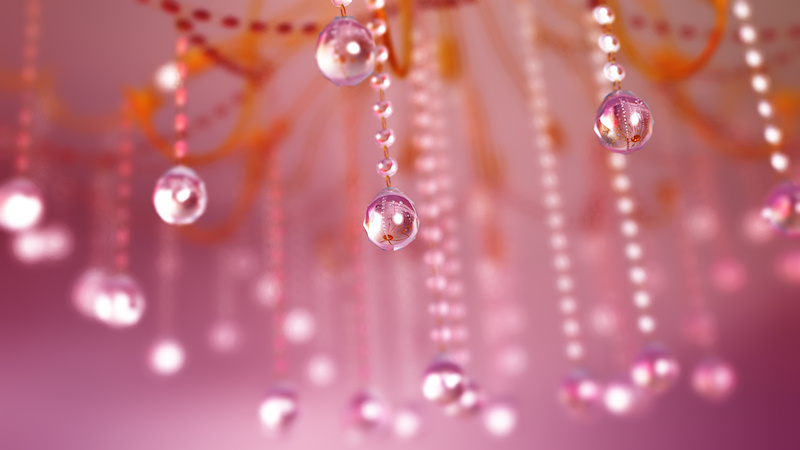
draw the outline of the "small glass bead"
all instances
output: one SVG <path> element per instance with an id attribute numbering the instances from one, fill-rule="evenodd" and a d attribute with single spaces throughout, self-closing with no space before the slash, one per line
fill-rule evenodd
<path id="1" fill-rule="evenodd" d="M 204 182 L 195 171 L 185 166 L 176 166 L 169 170 L 158 180 L 153 193 L 153 201 L 156 211 L 163 221 L 171 225 L 186 225 L 194 223 L 202 216 L 207 206 L 208 198 Z"/>
<path id="2" fill-rule="evenodd" d="M 368 29 L 355 20 L 349 17 L 336 17 L 319 35 L 315 55 L 318 66 L 322 74 L 337 86 L 351 86 L 356 85 L 368 77 L 373 72 L 375 64 L 375 49 L 374 38 Z"/>
<path id="3" fill-rule="evenodd" d="M 375 75 L 371 78 L 371 84 L 374 89 L 379 90 L 383 90 L 388 88 L 391 84 L 391 80 L 389 76 L 384 73 L 379 74 Z"/>
<path id="4" fill-rule="evenodd" d="M 384 63 L 388 60 L 389 56 L 388 48 L 384 46 L 381 45 L 376 48 L 375 55 L 376 62 L 383 63 Z"/>
<path id="5" fill-rule="evenodd" d="M 374 19 L 367 23 L 367 28 L 375 37 L 384 35 L 387 30 L 387 25 L 385 21 L 381 19 Z"/>
<path id="6" fill-rule="evenodd" d="M 391 102 L 387 100 L 383 100 L 376 103 L 373 107 L 374 112 L 378 117 L 387 118 L 391 116 L 393 112 L 393 108 Z"/>
<path id="7" fill-rule="evenodd" d="M 385 0 L 367 0 L 366 4 L 367 8 L 367 9 L 372 10 L 372 11 L 381 9 L 385 7 Z"/>
<path id="8" fill-rule="evenodd" d="M 393 176 L 397 173 L 398 169 L 398 165 L 397 161 L 393 158 L 386 158 L 377 163 L 377 171 L 379 175 L 384 176 Z"/>
<path id="9" fill-rule="evenodd" d="M 601 25 L 608 25 L 614 22 L 615 18 L 614 12 L 612 11 L 610 7 L 603 5 L 593 8 L 593 14 L 594 20 Z"/>
<path id="10" fill-rule="evenodd" d="M 352 0 L 331 0 L 333 5 L 338 7 L 339 6 L 347 6 L 351 4 L 352 2 Z"/>
<path id="11" fill-rule="evenodd" d="M 384 129 L 375 134 L 375 138 L 376 142 L 379 147 L 391 147 L 395 142 L 395 137 L 394 133 L 392 129 Z"/>
<path id="12" fill-rule="evenodd" d="M 621 82 L 625 77 L 625 73 L 624 68 L 620 65 L 616 63 L 606 63 L 603 69 L 603 74 L 606 79 L 611 82 Z"/>
<path id="13" fill-rule="evenodd" d="M 611 34 L 603 34 L 599 37 L 598 42 L 599 47 L 603 52 L 610 53 L 614 53 L 619 51 L 621 46 L 619 39 L 615 35 Z"/>

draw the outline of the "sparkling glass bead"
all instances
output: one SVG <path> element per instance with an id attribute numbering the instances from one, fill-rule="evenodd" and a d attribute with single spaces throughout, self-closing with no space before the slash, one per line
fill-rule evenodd
<path id="1" fill-rule="evenodd" d="M 376 48 L 376 62 L 383 63 L 387 61 L 389 57 L 389 53 L 388 48 L 382 45 Z"/>
<path id="2" fill-rule="evenodd" d="M 107 276 L 106 272 L 100 268 L 89 268 L 78 278 L 73 286 L 71 296 L 73 305 L 79 313 L 89 318 L 95 318 L 95 306 L 98 296 Z"/>
<path id="3" fill-rule="evenodd" d="M 734 369 L 724 361 L 716 357 L 711 357 L 702 361 L 694 368 L 692 376 L 692 386 L 695 392 L 700 396 L 710 401 L 716 402 L 723 401 L 729 397 L 733 392 L 736 386 L 736 375 Z"/>
<path id="4" fill-rule="evenodd" d="M 386 118 L 390 117 L 393 112 L 393 108 L 391 102 L 387 100 L 377 102 L 373 107 L 374 114 L 379 117 Z"/>
<path id="5" fill-rule="evenodd" d="M 377 164 L 377 171 L 379 175 L 384 176 L 393 176 L 397 173 L 398 169 L 398 164 L 395 159 L 390 157 L 382 160 Z"/>
<path id="6" fill-rule="evenodd" d="M 422 391 L 425 398 L 429 401 L 444 405 L 457 401 L 463 392 L 465 387 L 465 376 L 462 368 L 458 365 L 446 357 L 441 356 L 436 358 L 428 367 L 423 376 Z"/>
<path id="7" fill-rule="evenodd" d="M 793 237 L 800 236 L 800 185 L 788 181 L 780 184 L 770 192 L 762 210 L 762 216 L 774 229 L 787 236 Z"/>
<path id="8" fill-rule="evenodd" d="M 662 347 L 656 344 L 650 344 L 643 349 L 634 361 L 630 371 L 631 378 L 634 383 L 640 387 L 646 388 L 655 393 L 660 393 L 664 392 L 674 385 L 678 378 L 679 374 L 679 365 L 676 359 Z"/>
<path id="9" fill-rule="evenodd" d="M 141 318 L 145 309 L 145 299 L 140 288 L 134 279 L 124 274 L 107 277 L 98 294 L 95 303 L 95 316 L 100 320 L 110 326 L 118 328 L 129 327 L 136 324 Z"/>
<path id="10" fill-rule="evenodd" d="M 377 90 L 384 90 L 391 86 L 391 80 L 389 76 L 385 73 L 381 73 L 373 76 L 370 81 L 372 87 Z"/>
<path id="11" fill-rule="evenodd" d="M 185 225 L 193 223 L 204 213 L 207 205 L 207 195 L 204 182 L 195 171 L 185 166 L 176 166 L 167 171 L 156 184 L 153 196 L 153 201 L 157 214 L 167 223 L 173 225 Z"/>
<path id="12" fill-rule="evenodd" d="M 410 244 L 416 237 L 419 226 L 419 221 L 416 210 L 412 201 L 396 188 L 386 187 L 379 192 L 367 208 L 363 225 L 370 240 L 381 249 L 396 251 L 401 249 Z"/>
<path id="13" fill-rule="evenodd" d="M 31 229 L 39 223 L 44 213 L 44 205 L 42 193 L 36 185 L 27 178 L 17 177 L 7 181 L 0 186 L 0 227 L 10 232 L 17 232 Z"/>
<path id="14" fill-rule="evenodd" d="M 351 17 L 337 17 L 323 29 L 319 36 L 316 49 L 316 62 L 323 75 L 337 86 L 351 86 L 356 85 L 370 76 L 374 70 L 375 62 L 375 46 L 373 37 L 369 30 Z"/>
<path id="15" fill-rule="evenodd" d="M 367 9 L 372 10 L 377 10 L 381 9 L 385 7 L 385 0 L 367 0 L 366 5 L 367 5 Z"/>
<path id="16" fill-rule="evenodd" d="M 600 399 L 602 392 L 599 382 L 595 379 L 585 370 L 577 369 L 570 372 L 562 382 L 559 392 L 559 398 L 563 406 L 571 413 L 577 416 L 582 416 L 592 411 L 597 405 Z"/>
<path id="17" fill-rule="evenodd" d="M 395 142 L 395 135 L 392 129 L 384 129 L 375 134 L 375 138 L 376 144 L 380 147 L 391 147 Z"/>
<path id="18" fill-rule="evenodd" d="M 466 380 L 463 385 L 460 395 L 452 402 L 448 403 L 445 407 L 445 412 L 450 415 L 463 417 L 472 416 L 480 412 L 486 402 L 486 396 L 485 392 L 478 384 L 471 380 Z"/>
<path id="19" fill-rule="evenodd" d="M 151 347 L 148 356 L 148 363 L 150 368 L 156 375 L 165 376 L 170 376 L 175 374 L 180 371 L 184 364 L 185 360 L 185 352 L 183 347 L 178 341 L 171 339 L 165 339 L 158 342 Z"/>
<path id="20" fill-rule="evenodd" d="M 614 53 L 619 51 L 621 46 L 619 39 L 613 34 L 605 33 L 600 36 L 598 40 L 598 45 L 600 49 L 604 52 L 609 53 Z"/>
<path id="21" fill-rule="evenodd" d="M 598 109 L 595 130 L 601 144 L 607 149 L 617 153 L 628 154 L 641 148 L 649 139 L 652 134 L 654 120 L 651 115 L 648 105 L 629 91 L 620 90 L 611 93 L 606 97 Z"/>
<path id="22" fill-rule="evenodd" d="M 354 430 L 363 433 L 373 432 L 381 429 L 386 425 L 388 418 L 388 413 L 387 408 L 382 400 L 375 394 L 367 390 L 363 390 L 356 393 L 349 401 L 346 412 L 346 422 L 349 427 Z"/>
<path id="23" fill-rule="evenodd" d="M 297 395 L 294 390 L 286 386 L 277 386 L 269 391 L 259 405 L 259 417 L 263 430 L 267 433 L 273 435 L 287 432 L 291 427 L 297 417 L 299 408 L 299 403 Z"/>
<path id="24" fill-rule="evenodd" d="M 603 25 L 608 25 L 614 22 L 615 18 L 615 14 L 611 8 L 605 5 L 601 5 L 593 8 L 593 15 L 594 19 L 598 24 Z"/>
<path id="25" fill-rule="evenodd" d="M 373 36 L 381 36 L 385 34 L 387 30 L 387 25 L 385 21 L 381 19 L 373 19 L 367 23 L 367 29 L 371 32 Z"/>
<path id="26" fill-rule="evenodd" d="M 625 79 L 625 73 L 624 69 L 620 64 L 616 63 L 606 63 L 603 68 L 603 74 L 606 79 L 611 82 L 619 82 Z"/>

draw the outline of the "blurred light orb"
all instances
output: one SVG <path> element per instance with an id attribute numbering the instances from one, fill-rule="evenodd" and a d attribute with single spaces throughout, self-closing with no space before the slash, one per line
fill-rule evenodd
<path id="1" fill-rule="evenodd" d="M 793 237 L 800 236 L 800 186 L 792 182 L 783 182 L 773 189 L 769 194 L 762 210 L 762 216 L 774 229 L 786 236 Z"/>
<path id="2" fill-rule="evenodd" d="M 625 154 L 631 153 L 641 148 L 649 139 L 652 134 L 654 121 L 647 104 L 630 91 L 618 90 L 607 95 L 598 109 L 596 121 L 594 130 L 602 146 L 613 152 Z"/>
<path id="3" fill-rule="evenodd" d="M 685 222 L 685 226 L 690 235 L 695 239 L 699 241 L 707 241 L 716 237 L 719 232 L 719 219 L 717 213 L 712 206 L 702 205 L 694 208 L 688 213 Z"/>
<path id="4" fill-rule="evenodd" d="M 419 436 L 422 429 L 422 419 L 418 411 L 410 407 L 404 407 L 395 412 L 392 423 L 392 429 L 395 436 L 403 440 L 410 440 Z"/>
<path id="5" fill-rule="evenodd" d="M 44 213 L 44 206 L 43 195 L 37 186 L 27 178 L 21 177 L 11 178 L 0 186 L 0 227 L 9 232 L 18 232 L 31 229 L 41 221 Z"/>
<path id="6" fill-rule="evenodd" d="M 466 380 L 459 396 L 456 400 L 445 405 L 445 411 L 448 415 L 455 416 L 466 417 L 473 416 L 480 412 L 486 403 L 486 396 L 485 392 L 478 384 L 471 380 Z"/>
<path id="7" fill-rule="evenodd" d="M 630 370 L 630 375 L 633 382 L 638 386 L 649 390 L 655 393 L 663 393 L 673 386 L 679 376 L 679 365 L 676 359 L 661 346 L 657 344 L 649 344 L 643 349 L 635 359 Z"/>
<path id="8" fill-rule="evenodd" d="M 458 400 L 464 390 L 465 384 L 465 376 L 462 368 L 445 356 L 440 356 L 435 358 L 425 371 L 423 376 L 422 391 L 425 398 L 430 401 L 438 404 L 445 405 Z"/>
<path id="9" fill-rule="evenodd" d="M 592 309 L 590 322 L 592 327 L 596 334 L 606 337 L 614 336 L 613 335 L 618 328 L 619 322 L 617 314 L 613 307 L 603 304 L 601 304 L 596 306 Z"/>
<path id="10" fill-rule="evenodd" d="M 50 261 L 59 261 L 65 259 L 71 254 L 74 247 L 74 238 L 69 228 L 62 224 L 53 224 L 22 231 L 14 235 L 12 242 L 12 252 L 19 261 L 25 264 L 35 264 Z"/>
<path id="11" fill-rule="evenodd" d="M 768 242 L 775 235 L 769 223 L 765 221 L 760 211 L 756 210 L 752 210 L 745 215 L 742 223 L 744 234 L 751 242 L 759 244 Z"/>
<path id="12" fill-rule="evenodd" d="M 507 345 L 500 349 L 496 355 L 496 360 L 497 368 L 503 373 L 510 376 L 517 376 L 521 375 L 527 370 L 529 359 L 526 349 L 520 345 Z"/>
<path id="13" fill-rule="evenodd" d="M 289 341 L 295 344 L 300 344 L 308 342 L 314 335 L 316 327 L 314 318 L 310 312 L 303 308 L 294 308 L 286 314 L 283 326 L 284 335 Z"/>
<path id="14" fill-rule="evenodd" d="M 499 437 L 505 437 L 514 432 L 518 424 L 519 419 L 517 409 L 510 403 L 503 401 L 497 401 L 487 405 L 484 409 L 482 417 L 482 421 L 485 428 L 490 434 Z"/>
<path id="15" fill-rule="evenodd" d="M 241 327 L 233 321 L 222 319 L 213 323 L 209 330 L 208 339 L 209 345 L 211 349 L 219 353 L 231 353 L 241 348 L 243 341 L 243 333 Z"/>
<path id="16" fill-rule="evenodd" d="M 747 274 L 743 264 L 737 259 L 730 257 L 724 257 L 715 262 L 712 268 L 712 278 L 713 284 L 719 291 L 729 293 L 740 291 L 744 286 L 746 282 Z"/>
<path id="17" fill-rule="evenodd" d="M 778 256 L 776 263 L 776 271 L 779 278 L 784 281 L 793 284 L 800 284 L 800 251 L 791 250 Z"/>
<path id="18" fill-rule="evenodd" d="M 156 211 L 163 221 L 171 225 L 185 225 L 192 224 L 201 217 L 207 206 L 207 194 L 204 182 L 194 170 L 185 166 L 177 166 L 170 169 L 157 181 L 153 195 L 153 201 Z"/>
<path id="19" fill-rule="evenodd" d="M 383 250 L 397 251 L 407 246 L 416 238 L 419 227 L 419 220 L 416 210 L 412 201 L 396 188 L 388 187 L 381 190 L 375 197 L 368 207 L 363 224 L 369 240 Z"/>
<path id="20" fill-rule="evenodd" d="M 269 435 L 278 435 L 287 432 L 291 427 L 298 416 L 299 408 L 299 403 L 297 395 L 294 390 L 286 386 L 279 386 L 270 390 L 259 405 L 259 417 L 263 430 Z"/>
<path id="21" fill-rule="evenodd" d="M 119 328 L 124 328 L 132 326 L 139 322 L 145 310 L 145 298 L 138 284 L 133 278 L 125 274 L 119 274 L 107 277 L 102 285 L 95 302 L 95 316 L 101 321 L 112 327 Z"/>
<path id="22" fill-rule="evenodd" d="M 95 304 L 103 286 L 107 275 L 106 271 L 100 268 L 93 267 L 86 270 L 78 277 L 73 286 L 71 294 L 72 304 L 79 313 L 85 317 L 95 319 L 96 317 L 95 313 L 96 309 Z"/>
<path id="23" fill-rule="evenodd" d="M 157 375 L 164 376 L 170 376 L 175 374 L 181 370 L 184 365 L 186 356 L 183 346 L 177 341 L 173 339 L 163 339 L 151 347 L 148 356 L 148 361 L 150 369 Z"/>
<path id="24" fill-rule="evenodd" d="M 268 272 L 261 276 L 256 283 L 256 296 L 259 303 L 266 307 L 271 308 L 276 306 L 281 299 L 284 291 L 283 283 L 280 277 L 274 272 Z"/>
<path id="25" fill-rule="evenodd" d="M 247 278 L 253 275 L 258 264 L 258 256 L 253 248 L 240 247 L 233 250 L 229 256 L 228 267 L 232 275 L 238 278 L 243 279 Z"/>
<path id="26" fill-rule="evenodd" d="M 323 76 L 338 86 L 355 86 L 370 76 L 374 69 L 376 62 L 375 46 L 373 36 L 367 28 L 351 17 L 337 17 L 322 30 L 319 36 L 316 48 L 316 62 Z"/>
<path id="27" fill-rule="evenodd" d="M 698 312 L 687 317 L 684 322 L 684 335 L 688 341 L 702 348 L 709 348 L 716 342 L 717 336 L 717 325 L 715 317 L 711 314 Z"/>
<path id="28" fill-rule="evenodd" d="M 154 78 L 154 84 L 161 92 L 166 93 L 172 92 L 179 86 L 180 76 L 177 64 L 172 62 L 162 65 L 156 72 Z"/>
<path id="29" fill-rule="evenodd" d="M 307 374 L 309 379 L 314 385 L 322 387 L 331 385 L 335 381 L 337 374 L 336 364 L 332 357 L 324 353 L 320 353 L 311 357 L 307 364 Z"/>
<path id="30" fill-rule="evenodd" d="M 559 391 L 559 399 L 568 412 L 576 416 L 583 416 L 589 413 L 596 408 L 600 401 L 603 391 L 599 382 L 585 370 L 579 369 L 575 369 L 570 372 L 562 382 Z"/>
<path id="31" fill-rule="evenodd" d="M 352 397 L 348 404 L 346 412 L 346 425 L 352 430 L 362 433 L 368 433 L 377 431 L 381 429 L 387 424 L 388 416 L 388 409 L 381 399 L 375 394 L 367 390 L 361 390 Z"/>
<path id="32" fill-rule="evenodd" d="M 720 402 L 728 399 L 735 389 L 736 385 L 736 374 L 733 368 L 729 364 L 717 357 L 709 357 L 699 363 L 694 369 L 692 375 L 692 386 L 694 390 L 700 397 L 713 402 Z"/>
<path id="33" fill-rule="evenodd" d="M 642 392 L 634 385 L 625 381 L 614 381 L 606 385 L 602 395 L 603 404 L 608 412 L 613 415 L 620 416 L 630 416 L 639 410 L 642 399 Z"/>

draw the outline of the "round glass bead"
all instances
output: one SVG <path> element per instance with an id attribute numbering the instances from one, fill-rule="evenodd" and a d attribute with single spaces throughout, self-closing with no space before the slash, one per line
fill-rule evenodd
<path id="1" fill-rule="evenodd" d="M 390 157 L 382 160 L 377 164 L 377 171 L 379 175 L 384 176 L 393 176 L 397 173 L 398 169 L 398 164 L 395 159 Z"/>
<path id="2" fill-rule="evenodd" d="M 630 371 L 631 378 L 634 383 L 640 387 L 645 388 L 656 393 L 661 393 L 666 391 L 674 385 L 678 378 L 680 370 L 677 360 L 661 346 L 656 344 L 650 344 L 643 349 L 634 361 Z"/>
<path id="3" fill-rule="evenodd" d="M 559 392 L 559 398 L 563 406 L 572 414 L 579 416 L 585 415 L 593 410 L 597 405 L 600 399 L 602 392 L 599 382 L 591 376 L 586 370 L 576 369 L 569 373 L 562 383 Z"/>
<path id="4" fill-rule="evenodd" d="M 388 186 L 379 192 L 367 208 L 363 225 L 370 241 L 382 249 L 396 251 L 408 246 L 416 237 L 419 227 L 419 220 L 413 202 L 399 190 Z"/>
<path id="5" fill-rule="evenodd" d="M 774 229 L 787 236 L 792 237 L 800 236 L 800 185 L 788 181 L 780 184 L 770 192 L 762 210 L 762 216 Z"/>
<path id="6" fill-rule="evenodd" d="M 426 370 L 423 376 L 422 391 L 425 398 L 429 401 L 443 405 L 446 405 L 458 400 L 465 388 L 465 376 L 462 368 L 448 358 L 440 356 L 436 358 Z"/>
<path id="7" fill-rule="evenodd" d="M 486 395 L 483 389 L 477 384 L 471 380 L 466 380 L 463 385 L 460 395 L 456 399 L 445 406 L 445 412 L 450 415 L 463 417 L 472 416 L 480 412 L 486 402 Z"/>
<path id="8" fill-rule="evenodd" d="M 204 182 L 195 171 L 185 166 L 176 166 L 169 170 L 160 178 L 156 184 L 153 196 L 153 201 L 157 214 L 167 223 L 173 225 L 185 225 L 193 223 L 204 213 L 207 205 L 207 195 Z"/>
<path id="9" fill-rule="evenodd" d="M 373 106 L 373 110 L 377 117 L 387 118 L 390 117 L 393 112 L 393 108 L 391 102 L 387 100 L 383 100 L 378 102 Z"/>
<path id="10" fill-rule="evenodd" d="M 118 328 L 129 327 L 136 324 L 141 318 L 145 309 L 145 301 L 143 293 L 134 279 L 127 275 L 121 274 L 106 278 L 97 295 L 94 303 L 95 315 L 98 319 L 110 326 Z"/>
<path id="11" fill-rule="evenodd" d="M 395 137 L 394 133 L 392 129 L 384 129 L 377 132 L 375 136 L 376 144 L 380 147 L 391 147 L 395 142 Z"/>
<path id="12" fill-rule="evenodd" d="M 381 36 L 385 34 L 387 30 L 387 25 L 385 21 L 381 19 L 373 19 L 367 23 L 367 29 L 371 32 L 373 36 Z"/>
<path id="13" fill-rule="evenodd" d="M 165 376 L 170 376 L 175 374 L 180 371 L 184 364 L 185 360 L 185 352 L 183 347 L 178 341 L 171 339 L 165 339 L 156 343 L 150 350 L 148 357 L 148 361 L 150 368 L 156 375 Z"/>
<path id="14" fill-rule="evenodd" d="M 351 399 L 346 410 L 346 423 L 353 430 L 364 433 L 373 432 L 381 429 L 386 425 L 388 418 L 388 411 L 383 401 L 375 394 L 367 390 L 358 391 Z"/>
<path id="15" fill-rule="evenodd" d="M 376 57 L 376 62 L 383 63 L 387 61 L 389 57 L 389 53 L 388 48 L 382 45 L 376 48 L 376 53 L 375 59 Z"/>
<path id="16" fill-rule="evenodd" d="M 0 186 L 0 227 L 10 232 L 17 232 L 34 228 L 40 221 L 44 212 L 44 205 L 42 193 L 36 185 L 27 178 L 17 177 L 7 181 Z"/>
<path id="17" fill-rule="evenodd" d="M 609 94 L 604 100 L 598 110 L 594 130 L 601 144 L 607 149 L 617 153 L 628 154 L 641 148 L 651 137 L 654 122 L 647 104 L 629 91 L 619 90 Z"/>
<path id="18" fill-rule="evenodd" d="M 613 23 L 615 19 L 614 11 L 609 7 L 605 5 L 601 5 L 593 8 L 593 15 L 594 19 L 598 24 L 603 25 L 609 25 Z"/>
<path id="19" fill-rule="evenodd" d="M 600 49 L 604 52 L 609 53 L 614 53 L 619 51 L 621 46 L 619 39 L 615 35 L 607 33 L 603 33 L 598 40 L 598 45 Z"/>
<path id="20" fill-rule="evenodd" d="M 370 76 L 374 70 L 375 62 L 375 46 L 373 37 L 369 30 L 351 17 L 337 17 L 323 29 L 319 36 L 316 49 L 316 62 L 322 74 L 337 86 L 351 86 L 356 85 Z"/>
<path id="21" fill-rule="evenodd" d="M 619 82 L 625 79 L 625 73 L 624 69 L 620 64 L 614 63 L 606 63 L 603 68 L 603 74 L 606 79 L 611 82 Z"/>
<path id="22" fill-rule="evenodd" d="M 289 430 L 296 419 L 298 414 L 299 406 L 298 398 L 294 390 L 285 386 L 279 386 L 270 390 L 259 405 L 259 417 L 263 430 L 269 434 L 279 434 L 284 433 Z"/>
<path id="23" fill-rule="evenodd" d="M 733 393 L 736 385 L 736 374 L 732 367 L 724 361 L 715 357 L 710 357 L 700 362 L 694 369 L 692 376 L 692 386 L 695 392 L 700 396 L 710 401 L 717 402 L 725 400 Z"/>
<path id="24" fill-rule="evenodd" d="M 370 81 L 373 88 L 377 90 L 384 90 L 391 86 L 391 80 L 389 76 L 383 72 L 372 77 Z"/>

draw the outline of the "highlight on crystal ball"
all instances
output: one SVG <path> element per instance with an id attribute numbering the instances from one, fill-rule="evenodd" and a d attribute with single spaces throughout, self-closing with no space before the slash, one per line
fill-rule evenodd
<path id="1" fill-rule="evenodd" d="M 94 303 L 95 315 L 99 320 L 114 328 L 124 328 L 132 326 L 139 322 L 145 310 L 145 298 L 138 284 L 133 278 L 125 274 L 120 274 L 107 277 L 102 285 Z"/>
<path id="2" fill-rule="evenodd" d="M 562 382 L 559 391 L 559 398 L 562 405 L 572 414 L 576 416 L 582 416 L 590 412 L 597 407 L 602 395 L 602 388 L 599 382 L 586 371 L 581 369 L 575 369 L 568 374 Z"/>
<path id="3" fill-rule="evenodd" d="M 653 119 L 647 104 L 630 91 L 620 90 L 611 93 L 605 98 L 598 109 L 596 121 L 594 129 L 602 146 L 616 153 L 628 154 L 640 149 L 651 137 L 653 129 Z"/>
<path id="4" fill-rule="evenodd" d="M 416 238 L 419 227 L 419 220 L 416 210 L 412 201 L 396 188 L 388 187 L 381 190 L 375 197 L 368 207 L 363 224 L 370 241 L 383 250 L 397 251 L 407 246 Z"/>
<path id="5" fill-rule="evenodd" d="M 360 390 L 350 400 L 347 406 L 345 421 L 347 426 L 352 430 L 362 433 L 367 433 L 377 431 L 387 425 L 389 413 L 387 407 L 379 396 L 368 390 Z"/>
<path id="6" fill-rule="evenodd" d="M 286 386 L 277 386 L 269 391 L 262 401 L 259 406 L 259 417 L 263 430 L 268 434 L 272 435 L 285 433 L 289 430 L 297 418 L 299 409 L 299 403 L 297 395 L 294 390 Z"/>
<path id="7" fill-rule="evenodd" d="M 427 368 L 423 376 L 422 391 L 425 398 L 430 401 L 438 404 L 445 405 L 457 401 L 464 391 L 466 381 L 463 369 L 456 363 L 445 357 L 439 355 Z"/>
<path id="8" fill-rule="evenodd" d="M 150 349 L 148 356 L 148 363 L 151 371 L 157 375 L 164 376 L 170 376 L 175 374 L 181 370 L 185 362 L 186 357 L 183 346 L 177 341 L 173 339 L 163 339 L 154 344 Z"/>
<path id="9" fill-rule="evenodd" d="M 21 177 L 11 178 L 0 186 L 0 227 L 10 232 L 18 232 L 28 230 L 34 227 L 41 221 L 44 211 L 43 195 L 37 186 L 27 178 Z"/>
<path id="10" fill-rule="evenodd" d="M 173 225 L 187 225 L 195 222 L 205 211 L 207 204 L 207 195 L 204 182 L 194 170 L 185 166 L 176 166 L 167 171 L 156 184 L 153 196 L 153 201 L 157 214 L 167 223 Z"/>
<path id="11" fill-rule="evenodd" d="M 736 374 L 732 366 L 718 357 L 710 357 L 703 360 L 695 366 L 692 375 L 692 388 L 698 395 L 707 400 L 714 402 L 720 402 L 728 399 L 735 389 L 736 385 Z"/>
<path id="12" fill-rule="evenodd" d="M 322 74 L 337 86 L 351 86 L 356 85 L 370 76 L 376 64 L 375 47 L 373 36 L 367 28 L 351 17 L 337 17 L 323 29 L 319 36 L 316 49 L 316 62 Z"/>
<path id="13" fill-rule="evenodd" d="M 673 386 L 677 380 L 680 372 L 679 365 L 676 359 L 660 345 L 656 344 L 649 344 L 641 351 L 634 361 L 630 371 L 631 380 L 638 386 L 649 390 L 655 393 L 663 393 Z"/>
<path id="14" fill-rule="evenodd" d="M 783 234 L 790 237 L 795 237 L 800 236 L 800 185 L 788 181 L 780 184 L 770 192 L 762 210 L 762 216 L 774 229 Z"/>

